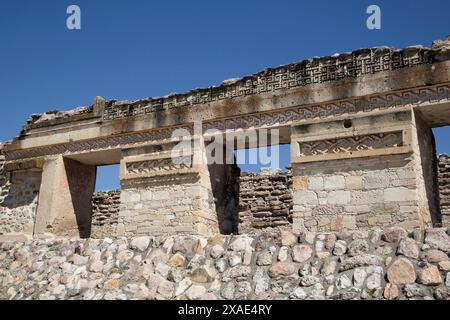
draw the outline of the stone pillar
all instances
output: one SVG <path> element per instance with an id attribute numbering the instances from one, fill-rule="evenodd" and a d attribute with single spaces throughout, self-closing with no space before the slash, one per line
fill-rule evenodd
<path id="1" fill-rule="evenodd" d="M 430 213 L 425 207 L 418 209 L 430 196 L 420 185 L 424 174 L 418 161 L 425 149 L 413 146 L 416 129 L 414 116 L 411 110 L 393 113 L 384 113 L 331 121 L 313 121 L 298 123 L 292 127 L 292 137 L 293 197 L 293 216 L 294 230 L 298 231 L 304 228 L 313 231 L 333 231 L 361 229 L 368 229 L 374 226 L 388 226 L 397 225 L 409 229 L 420 227 L 424 228 L 430 225 Z M 422 139 L 427 139 L 431 132 L 427 131 Z"/>
<path id="2" fill-rule="evenodd" d="M 210 235 L 218 232 L 218 225 L 208 168 L 205 159 L 205 150 L 202 136 L 184 142 L 185 152 L 177 155 L 171 153 L 178 144 L 171 142 L 130 149 L 122 150 L 121 173 L 121 194 L 119 218 L 117 229 L 118 235 L 169 235 L 184 233 L 189 234 Z"/>
<path id="3" fill-rule="evenodd" d="M 96 167 L 83 164 L 77 161 L 57 156 L 57 157 L 46 159 L 43 169 L 42 180 L 40 188 L 39 204 L 37 212 L 34 234 L 38 236 L 47 233 L 63 236 L 78 236 L 85 238 L 90 236 L 91 224 L 91 198 L 95 187 Z"/>

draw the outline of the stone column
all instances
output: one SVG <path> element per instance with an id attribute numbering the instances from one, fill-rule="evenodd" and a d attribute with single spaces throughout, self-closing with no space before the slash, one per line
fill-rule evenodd
<path id="1" fill-rule="evenodd" d="M 331 121 L 314 121 L 298 123 L 292 127 L 292 149 L 294 230 L 298 231 L 305 228 L 311 231 L 338 231 L 343 230 L 368 229 L 374 226 L 388 226 L 397 225 L 409 229 L 430 226 L 430 212 L 420 206 L 429 195 L 421 186 L 420 182 L 423 178 L 423 170 L 418 170 L 423 166 L 418 163 L 423 148 L 414 147 L 415 122 L 413 112 L 405 108 L 405 111 L 393 113 L 380 113 L 371 115 Z M 431 132 L 427 131 L 422 139 L 426 139 Z"/>
<path id="2" fill-rule="evenodd" d="M 189 234 L 210 235 L 218 232 L 218 225 L 208 168 L 205 159 L 205 150 L 202 136 L 184 141 L 184 152 L 178 154 L 172 153 L 180 143 L 169 142 L 137 148 L 122 150 L 121 173 L 121 201 L 118 228 L 118 235 L 152 235 L 177 234 L 184 233 Z"/>
<path id="3" fill-rule="evenodd" d="M 67 236 L 78 236 L 85 238 L 90 236 L 91 224 L 91 198 L 95 187 L 96 167 L 83 164 L 77 161 L 58 156 L 52 158 L 46 159 L 43 168 L 42 180 L 40 190 L 39 202 L 34 233 L 38 236 L 48 233 Z"/>

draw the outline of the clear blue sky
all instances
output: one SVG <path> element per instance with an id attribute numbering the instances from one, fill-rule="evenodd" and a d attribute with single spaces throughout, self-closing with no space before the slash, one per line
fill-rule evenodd
<path id="1" fill-rule="evenodd" d="M 450 35 L 450 1 L 439 0 L 417 1 L 396 0 L 380 1 L 349 0 L 343 1 L 259 0 L 255 1 L 231 0 L 225 1 L 203 0 L 156 1 L 122 0 L 40 0 L 1 0 L 0 8 L 0 105 L 3 111 L 0 120 L 0 140 L 7 140 L 18 134 L 26 119 L 32 114 L 54 109 L 69 109 L 78 105 L 90 105 L 95 96 L 129 100 L 152 96 L 158 96 L 221 83 L 225 79 L 251 74 L 267 67 L 288 63 L 307 58 L 378 45 L 401 47 L 417 44 L 430 45 L 432 41 Z M 66 9 L 71 3 L 81 7 L 83 30 L 71 31 L 66 28 Z M 382 12 L 382 29 L 374 31 L 366 29 L 366 8 L 372 4 L 380 5 Z M 441 129 L 437 132 L 438 152 L 450 152 L 450 129 Z M 112 186 L 117 182 L 115 169 L 101 171 L 103 183 L 97 187 L 103 189 Z M 285 164 L 288 156 L 282 158 Z"/>

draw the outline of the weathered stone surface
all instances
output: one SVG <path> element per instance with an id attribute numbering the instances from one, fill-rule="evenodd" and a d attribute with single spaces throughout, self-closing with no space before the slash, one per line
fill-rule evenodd
<path id="1" fill-rule="evenodd" d="M 224 252 L 224 248 L 220 245 L 214 245 L 211 249 L 210 254 L 212 258 L 216 259 L 222 256 Z"/>
<path id="2" fill-rule="evenodd" d="M 398 258 L 390 265 L 387 271 L 387 277 L 390 283 L 394 285 L 397 285 L 414 283 L 416 279 L 416 273 L 413 265 L 408 259 L 404 258 Z"/>
<path id="3" fill-rule="evenodd" d="M 296 244 L 298 240 L 298 237 L 292 233 L 288 231 L 282 230 L 281 233 L 281 242 L 282 246 L 290 246 Z"/>
<path id="4" fill-rule="evenodd" d="M 438 299 L 446 300 L 450 297 L 449 278 L 450 260 L 435 262 L 413 259 L 411 253 L 412 242 L 404 238 L 398 243 L 387 243 L 371 236 L 371 232 L 341 233 L 333 248 L 342 244 L 355 242 L 351 249 L 356 251 L 365 240 L 369 247 L 368 252 L 351 257 L 351 252 L 339 256 L 331 255 L 326 245 L 329 234 L 319 233 L 310 239 L 313 244 L 294 244 L 290 246 L 281 246 L 281 236 L 272 234 L 249 237 L 254 240 L 243 252 L 228 249 L 229 239 L 236 240 L 234 236 L 225 236 L 221 242 L 224 252 L 215 259 L 211 257 L 212 241 L 197 237 L 194 251 L 184 254 L 180 250 L 173 254 L 172 246 L 175 241 L 156 237 L 148 253 L 142 253 L 139 248 L 131 249 L 131 239 L 80 240 L 56 239 L 18 243 L 0 243 L 0 299 L 39 299 L 52 296 L 56 299 L 80 298 L 85 299 L 236 299 Z M 304 262 L 295 262 L 289 254 L 299 245 L 311 248 L 311 256 Z M 420 253 L 418 257 L 431 257 L 430 252 L 446 256 L 444 252 L 432 248 L 427 244 L 410 239 L 415 242 Z M 244 265 L 244 261 L 233 267 L 228 263 L 230 256 L 244 257 L 246 251 L 254 256 Z M 285 260 L 277 262 L 280 252 Z M 83 265 L 77 265 L 72 262 L 77 259 Z"/>
<path id="5" fill-rule="evenodd" d="M 146 236 L 141 236 L 143 237 L 139 237 L 133 238 L 130 244 L 130 248 L 137 251 L 144 252 L 148 247 L 150 243 L 150 237 Z"/>
<path id="6" fill-rule="evenodd" d="M 419 283 L 421 283 L 425 285 L 438 285 L 442 283 L 442 278 L 439 271 L 437 267 L 433 265 L 430 265 L 424 269 L 419 272 L 419 276 L 418 279 Z"/>
<path id="7" fill-rule="evenodd" d="M 270 277 L 275 278 L 281 276 L 289 276 L 294 274 L 296 269 L 295 265 L 292 263 L 284 263 L 278 262 L 273 265 L 269 268 L 268 273 Z"/>
<path id="8" fill-rule="evenodd" d="M 169 265 L 173 267 L 180 267 L 184 266 L 186 260 L 184 256 L 180 253 L 178 252 L 172 256 L 169 261 Z"/>
<path id="9" fill-rule="evenodd" d="M 446 272 L 450 271 L 450 261 L 446 260 L 447 261 L 442 261 L 438 263 L 439 269 L 443 271 L 448 271 Z"/>
<path id="10" fill-rule="evenodd" d="M 421 256 L 422 259 L 430 263 L 437 263 L 445 261 L 449 261 L 450 259 L 444 252 L 435 249 L 431 249 L 423 252 Z"/>
<path id="11" fill-rule="evenodd" d="M 229 281 L 232 279 L 244 279 L 252 275 L 252 268 L 248 266 L 236 266 L 229 269 L 228 269 L 223 273 L 222 278 L 223 281 Z"/>
<path id="12" fill-rule="evenodd" d="M 256 262 L 258 266 L 267 266 L 272 264 L 273 257 L 271 252 L 269 251 L 264 251 L 260 253 L 259 254 Z"/>
<path id="13" fill-rule="evenodd" d="M 351 257 L 363 254 L 368 252 L 370 248 L 370 247 L 367 241 L 362 239 L 358 239 L 353 241 L 352 241 L 348 247 L 348 255 Z"/>
<path id="14" fill-rule="evenodd" d="M 446 232 L 444 229 L 430 229 L 426 231 L 425 242 L 426 244 L 430 245 L 431 248 L 438 249 L 445 252 L 450 252 L 450 237 Z"/>
<path id="15" fill-rule="evenodd" d="M 345 254 L 347 250 L 347 246 L 346 242 L 342 240 L 337 240 L 339 241 L 336 241 L 333 251 L 333 254 L 337 256 L 341 256 Z"/>
<path id="16" fill-rule="evenodd" d="M 293 247 L 292 254 L 293 261 L 298 262 L 304 262 L 311 258 L 313 251 L 310 245 L 297 245 Z"/>
<path id="17" fill-rule="evenodd" d="M 190 279 L 194 282 L 201 283 L 205 283 L 209 282 L 209 275 L 207 271 L 203 268 L 198 268 L 194 270 L 193 270 L 190 276 Z"/>
<path id="18" fill-rule="evenodd" d="M 386 299 L 391 300 L 398 298 L 399 294 L 399 291 L 397 285 L 394 285 L 390 283 L 387 283 L 384 290 L 384 294 L 383 294 Z"/>
<path id="19" fill-rule="evenodd" d="M 398 248 L 397 253 L 413 259 L 418 259 L 420 251 L 418 246 L 414 240 L 410 238 L 405 238 L 401 240 Z"/>
<path id="20" fill-rule="evenodd" d="M 340 271 L 344 271 L 356 268 L 357 267 L 373 265 L 380 265 L 383 263 L 383 259 L 381 257 L 374 255 L 366 254 L 364 254 L 344 259 L 341 263 Z"/>
<path id="21" fill-rule="evenodd" d="M 384 230 L 384 235 L 383 233 L 382 239 L 387 242 L 393 243 L 397 243 L 398 242 L 402 239 L 407 238 L 407 234 L 406 230 L 400 227 L 392 227 Z"/>
<path id="22" fill-rule="evenodd" d="M 187 290 L 185 294 L 188 299 L 191 300 L 198 300 L 202 298 L 207 292 L 206 288 L 202 286 L 197 285 L 193 285 L 188 289 Z"/>

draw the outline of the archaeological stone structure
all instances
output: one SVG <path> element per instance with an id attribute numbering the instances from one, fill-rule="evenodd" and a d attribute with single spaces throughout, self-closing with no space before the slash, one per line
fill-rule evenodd
<path id="1" fill-rule="evenodd" d="M 91 106 L 32 115 L 18 136 L 0 146 L 0 239 L 43 238 L 57 236 L 89 238 L 143 236 L 200 235 L 251 233 L 272 229 L 319 232 L 363 231 L 376 227 L 401 227 L 409 231 L 449 225 L 449 164 L 447 156 L 437 157 L 432 129 L 450 124 L 450 38 L 433 42 L 431 47 L 413 46 L 400 50 L 387 47 L 367 48 L 266 69 L 256 74 L 226 81 L 219 85 L 178 94 L 129 102 L 96 98 Z M 291 144 L 291 165 L 287 172 L 250 174 L 242 173 L 236 165 L 227 161 L 211 163 L 210 158 L 220 158 L 220 153 L 211 151 L 211 146 L 221 138 L 227 142 L 230 138 L 256 136 L 259 147 L 274 144 Z M 120 190 L 94 195 L 97 166 L 120 164 Z M 249 142 L 231 148 L 249 148 Z M 186 146 L 181 152 L 173 153 L 180 145 Z M 261 139 L 261 133 L 268 133 L 269 139 Z M 223 150 L 229 150 L 231 146 L 223 144 Z"/>

